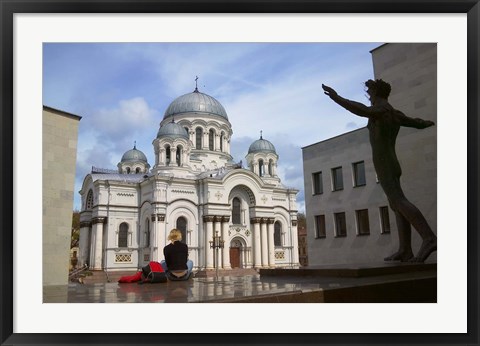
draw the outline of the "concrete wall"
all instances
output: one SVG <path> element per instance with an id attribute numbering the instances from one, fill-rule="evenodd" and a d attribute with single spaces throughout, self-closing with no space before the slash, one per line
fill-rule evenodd
<path id="1" fill-rule="evenodd" d="M 64 285 L 68 283 L 68 274 L 69 266 L 73 200 L 78 131 L 80 117 L 78 116 L 43 106 L 43 127 L 42 131 L 43 157 L 42 177 L 43 191 L 43 285 Z"/>
<path id="2" fill-rule="evenodd" d="M 308 251 L 309 265 L 315 265 L 339 263 L 360 263 L 380 261 L 398 248 L 397 230 L 393 211 L 389 209 L 391 233 L 381 233 L 379 208 L 389 205 L 380 185 L 376 181 L 376 176 L 372 160 L 367 128 L 362 128 L 303 148 L 306 211 L 308 236 Z M 375 78 L 383 79 L 392 85 L 392 92 L 389 100 L 393 106 L 410 116 L 436 121 L 436 73 L 436 44 L 406 44 L 386 44 L 372 51 Z M 436 126 L 422 130 L 402 128 L 397 139 L 397 154 L 402 167 L 402 185 L 407 198 L 421 210 L 436 233 L 437 205 L 437 146 Z M 370 235 L 357 235 L 355 210 L 368 209 L 370 228 Z M 353 187 L 353 162 L 365 161 L 366 186 Z M 334 216 L 336 212 L 346 212 L 347 237 L 334 237 Z M 344 189 L 340 191 L 331 191 L 331 169 L 342 165 L 343 171 Z M 314 215 L 325 215 L 326 231 L 326 238 L 315 238 Z M 323 194 L 313 195 L 312 174 L 321 171 L 323 175 Z M 420 245 L 420 238 L 413 229 L 413 249 L 415 254 Z M 428 260 L 436 261 L 436 252 Z"/>

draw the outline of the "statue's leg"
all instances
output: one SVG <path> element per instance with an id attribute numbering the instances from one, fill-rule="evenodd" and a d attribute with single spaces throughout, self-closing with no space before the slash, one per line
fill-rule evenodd
<path id="1" fill-rule="evenodd" d="M 395 253 L 383 259 L 386 261 L 401 261 L 403 262 L 408 261 L 413 258 L 413 252 L 411 246 L 411 226 L 409 222 L 399 212 L 394 210 L 395 214 L 398 231 L 399 245 L 399 250 Z"/>
<path id="2" fill-rule="evenodd" d="M 423 215 L 418 208 L 406 199 L 402 192 L 394 202 L 395 208 L 417 231 L 422 238 L 422 244 L 416 256 L 409 261 L 413 262 L 424 262 L 428 258 L 431 253 L 437 249 L 437 238 Z"/>

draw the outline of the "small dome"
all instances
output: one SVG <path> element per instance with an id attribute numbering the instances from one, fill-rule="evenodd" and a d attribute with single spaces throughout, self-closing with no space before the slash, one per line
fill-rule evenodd
<path id="1" fill-rule="evenodd" d="M 127 151 L 122 157 L 121 162 L 141 161 L 148 163 L 147 159 L 144 153 L 136 148 L 136 144 L 133 149 Z"/>
<path id="2" fill-rule="evenodd" d="M 180 125 L 176 123 L 175 123 L 172 118 L 172 122 L 167 123 L 160 127 L 160 128 L 157 134 L 157 138 L 165 137 L 180 138 L 178 137 L 184 138 L 188 140 L 189 138 L 188 134 L 185 128 L 184 128 Z"/>
<path id="3" fill-rule="evenodd" d="M 197 88 L 195 91 L 191 93 L 183 95 L 175 99 L 169 106 L 165 112 L 163 120 L 176 114 L 193 112 L 210 114 L 220 116 L 228 120 L 227 114 L 223 106 L 214 98 L 206 94 L 199 92 Z"/>
<path id="4" fill-rule="evenodd" d="M 257 140 L 251 144 L 249 148 L 248 153 L 267 152 L 271 152 L 276 154 L 276 151 L 274 145 L 270 142 L 260 137 L 261 138 Z"/>

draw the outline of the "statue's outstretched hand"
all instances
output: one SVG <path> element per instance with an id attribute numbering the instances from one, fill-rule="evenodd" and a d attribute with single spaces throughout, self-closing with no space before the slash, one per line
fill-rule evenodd
<path id="1" fill-rule="evenodd" d="M 337 92 L 332 88 L 323 84 L 322 83 L 322 87 L 323 89 L 325 94 L 328 96 L 332 97 L 337 95 Z"/>
<path id="2" fill-rule="evenodd" d="M 432 121 L 428 120 L 426 122 L 425 120 L 425 124 L 426 126 L 424 127 L 429 127 L 433 126 L 436 124 Z"/>

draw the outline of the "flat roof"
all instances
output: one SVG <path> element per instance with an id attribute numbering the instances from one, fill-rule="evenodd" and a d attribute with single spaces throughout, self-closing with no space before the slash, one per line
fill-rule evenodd
<path id="1" fill-rule="evenodd" d="M 61 110 L 44 105 L 43 106 L 43 110 L 45 110 L 60 114 L 61 115 L 72 117 L 78 120 L 81 120 L 82 117 L 78 115 Z"/>
<path id="2" fill-rule="evenodd" d="M 353 133 L 367 128 L 366 126 L 359 128 L 354 130 L 337 135 L 333 137 L 328 138 L 303 147 L 301 147 L 302 150 L 315 145 L 333 140 L 340 137 L 348 135 Z"/>

